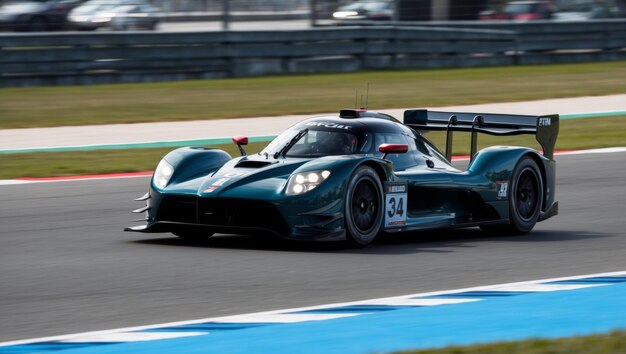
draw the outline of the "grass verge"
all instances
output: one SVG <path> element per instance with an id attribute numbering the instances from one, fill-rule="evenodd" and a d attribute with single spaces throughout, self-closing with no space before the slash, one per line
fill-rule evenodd
<path id="1" fill-rule="evenodd" d="M 153 170 L 158 162 L 171 148 L 150 149 L 106 150 L 79 152 L 24 153 L 5 155 L 0 155 L 0 179 L 24 177 L 44 177 L 123 172 L 133 172 Z M 626 116 L 570 120 L 561 121 L 560 135 L 557 144 L 557 149 L 568 150 L 621 146 L 626 145 Z M 528 135 L 520 136 L 497 137 L 483 135 L 479 137 L 479 148 L 494 145 L 516 145 L 540 148 L 532 136 Z M 469 153 L 469 133 L 456 133 L 454 137 L 454 155 L 465 155 Z M 445 141 L 443 133 L 428 133 L 429 138 L 439 146 L 443 148 Z M 223 149 L 233 156 L 238 156 L 237 147 L 233 144 L 213 146 Z M 252 143 L 245 149 L 250 153 L 259 152 L 267 143 Z"/>
<path id="2" fill-rule="evenodd" d="M 355 89 L 364 94 L 368 81 L 370 84 L 368 106 L 374 109 L 409 107 L 425 107 L 518 101 L 553 98 L 602 95 L 624 93 L 624 78 L 626 74 L 626 61 L 613 62 L 458 69 L 385 71 L 370 71 L 354 73 L 274 76 L 267 77 L 187 81 L 160 83 L 0 89 L 0 128 L 16 128 L 187 120 L 333 112 L 339 107 L 355 107 Z"/>
<path id="3" fill-rule="evenodd" d="M 500 354 L 504 353 L 511 354 L 558 354 L 562 353 L 573 354 L 609 354 L 626 353 L 626 331 L 614 331 L 607 334 L 592 335 L 568 338 L 552 339 L 534 339 L 522 341 L 508 342 L 502 342 L 487 344 L 468 346 L 453 346 L 439 349 L 408 351 L 397 352 L 400 354 Z"/>

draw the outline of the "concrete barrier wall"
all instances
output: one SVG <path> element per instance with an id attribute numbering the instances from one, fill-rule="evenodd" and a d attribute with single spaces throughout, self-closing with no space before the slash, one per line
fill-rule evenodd
<path id="1" fill-rule="evenodd" d="M 165 32 L 4 34 L 0 35 L 0 83 L 2 87 L 168 81 L 173 80 L 235 77 L 290 73 L 340 72 L 372 69 L 465 67 L 566 62 L 621 60 L 626 58 L 626 19 L 588 23 L 521 23 L 517 24 L 447 23 L 447 27 L 424 25 L 340 27 L 293 31 L 240 31 L 184 33 Z"/>

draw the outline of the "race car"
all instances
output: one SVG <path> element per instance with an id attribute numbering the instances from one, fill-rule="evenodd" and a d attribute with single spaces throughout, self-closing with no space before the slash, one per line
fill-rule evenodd
<path id="1" fill-rule="evenodd" d="M 486 231 L 504 234 L 523 234 L 532 230 L 535 224 L 558 214 L 558 203 L 555 199 L 555 163 L 553 155 L 559 127 L 559 115 L 535 116 L 432 111 L 421 109 L 405 110 L 403 123 L 389 115 L 360 109 L 345 109 L 337 115 L 314 117 L 300 122 L 279 135 L 259 153 L 247 155 L 243 147 L 249 140 L 243 136 L 234 137 L 242 156 L 234 158 L 222 150 L 203 147 L 184 147 L 170 152 L 158 164 L 151 180 L 148 193 L 135 200 L 147 202 L 145 206 L 132 212 L 145 214 L 144 224 L 124 229 L 136 232 L 169 232 L 188 240 L 203 240 L 216 233 L 239 234 L 271 234 L 294 240 L 346 241 L 358 247 L 368 245 L 381 233 L 398 233 L 416 230 L 479 227 Z M 496 146 L 476 151 L 478 133 L 499 135 L 534 134 L 544 153 L 526 147 Z M 459 170 L 451 165 L 452 140 L 454 131 L 471 132 L 471 160 L 466 170 Z M 445 153 L 428 140 L 424 133 L 433 130 L 447 131 Z"/>

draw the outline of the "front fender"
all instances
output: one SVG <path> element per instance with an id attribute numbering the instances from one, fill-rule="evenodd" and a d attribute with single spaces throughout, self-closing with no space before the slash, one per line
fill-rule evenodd
<path id="1" fill-rule="evenodd" d="M 345 196 L 347 185 L 353 172 L 360 166 L 366 164 L 376 169 L 377 173 L 392 176 L 389 162 L 363 155 L 350 155 L 348 156 L 329 156 L 310 161 L 297 168 L 292 174 L 326 170 L 331 171 L 331 176 L 317 187 L 309 192 L 299 195 L 283 195 L 283 200 L 278 206 L 283 212 L 287 221 L 291 225 L 294 238 L 307 238 L 322 234 L 333 235 L 333 239 L 344 238 L 344 220 Z M 387 180 L 382 175 L 381 181 Z"/>
<path id="2" fill-rule="evenodd" d="M 173 167 L 174 171 L 169 184 L 176 184 L 196 178 L 204 176 L 217 170 L 226 163 L 231 160 L 231 156 L 222 150 L 202 147 L 184 147 L 172 151 L 163 158 Z"/>

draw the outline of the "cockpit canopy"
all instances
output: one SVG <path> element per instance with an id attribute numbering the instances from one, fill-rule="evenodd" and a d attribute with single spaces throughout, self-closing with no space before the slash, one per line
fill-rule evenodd
<path id="1" fill-rule="evenodd" d="M 266 153 L 272 155 L 277 153 L 292 142 L 288 150 L 284 151 L 284 156 L 289 157 L 317 157 L 333 155 L 366 154 L 370 152 L 370 146 L 371 134 L 355 134 L 348 131 L 332 130 L 322 129 L 318 127 L 312 127 L 302 130 L 294 129 L 290 129 L 284 132 L 272 141 L 260 154 Z M 291 140 L 297 137 L 298 139 L 293 142 Z"/>

